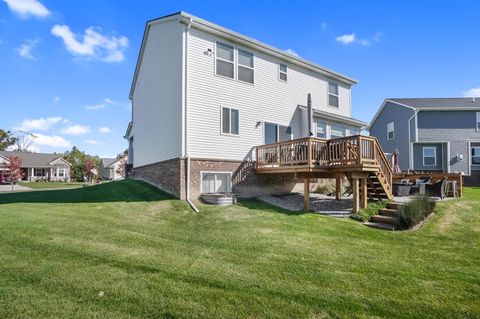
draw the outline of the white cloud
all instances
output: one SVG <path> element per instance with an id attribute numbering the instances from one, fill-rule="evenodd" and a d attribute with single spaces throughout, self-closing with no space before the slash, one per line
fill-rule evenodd
<path id="1" fill-rule="evenodd" d="M 289 48 L 285 50 L 286 52 L 297 57 L 299 57 L 298 53 L 291 48 Z"/>
<path id="2" fill-rule="evenodd" d="M 92 26 L 85 30 L 84 35 L 78 35 L 73 33 L 67 25 L 56 25 L 51 29 L 51 33 L 55 36 L 63 39 L 66 49 L 74 55 L 86 59 L 97 59 L 106 62 L 122 62 L 125 58 L 123 52 L 128 46 L 129 42 L 128 38 L 124 36 L 117 37 L 113 36 L 106 36 L 99 33 L 100 28 Z"/>
<path id="3" fill-rule="evenodd" d="M 35 58 L 32 54 L 32 50 L 35 49 L 35 48 L 40 41 L 39 39 L 34 39 L 36 40 L 25 40 L 23 44 L 18 48 L 16 48 L 16 50 L 19 54 L 21 57 L 33 60 L 35 60 Z"/>
<path id="4" fill-rule="evenodd" d="M 99 130 L 100 133 L 104 133 L 104 134 L 112 132 L 111 131 L 111 129 L 107 127 L 100 127 Z"/>
<path id="5" fill-rule="evenodd" d="M 115 102 L 114 102 L 110 99 L 109 98 L 105 98 L 104 101 L 106 103 L 111 104 L 115 104 Z"/>
<path id="6" fill-rule="evenodd" d="M 321 22 L 321 28 L 324 29 L 327 27 L 327 23 L 325 22 Z"/>
<path id="7" fill-rule="evenodd" d="M 51 13 L 42 3 L 37 0 L 2 0 L 8 5 L 9 9 L 22 18 L 28 18 L 32 16 L 39 18 L 43 18 L 48 17 Z"/>
<path id="8" fill-rule="evenodd" d="M 56 135 L 52 135 L 34 134 L 35 135 L 34 142 L 35 144 L 40 145 L 48 146 L 56 148 L 65 147 L 70 147 L 71 143 L 67 140 L 60 136 Z"/>
<path id="9" fill-rule="evenodd" d="M 62 131 L 63 134 L 74 135 L 82 135 L 86 134 L 90 132 L 90 127 L 88 126 L 84 126 L 76 124 L 75 125 L 71 125 L 64 128 Z"/>
<path id="10" fill-rule="evenodd" d="M 58 96 L 54 96 L 52 100 L 55 102 L 58 102 L 62 99 Z"/>
<path id="11" fill-rule="evenodd" d="M 355 42 L 356 38 L 355 33 L 351 33 L 353 34 L 346 34 L 339 36 L 335 38 L 336 41 L 345 45 L 351 44 L 351 43 Z"/>
<path id="12" fill-rule="evenodd" d="M 84 143 L 92 145 L 102 145 L 106 143 L 100 141 L 94 140 L 85 140 Z"/>
<path id="13" fill-rule="evenodd" d="M 85 106 L 85 109 L 90 110 L 96 110 L 100 109 L 105 108 L 105 104 L 101 103 L 100 104 L 88 105 Z"/>
<path id="14" fill-rule="evenodd" d="M 48 131 L 53 125 L 58 123 L 63 119 L 60 117 L 47 117 L 49 118 L 28 119 L 24 119 L 20 125 L 20 126 L 16 127 L 16 130 L 22 131 L 26 131 L 28 132 L 34 130 L 44 131 Z"/>
<path id="15" fill-rule="evenodd" d="M 478 88 L 472 88 L 468 90 L 463 92 L 463 96 L 466 97 L 480 97 L 480 87 L 476 87 Z"/>

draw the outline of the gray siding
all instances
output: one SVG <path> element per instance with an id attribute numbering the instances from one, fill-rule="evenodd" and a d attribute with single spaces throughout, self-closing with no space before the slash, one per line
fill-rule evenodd
<path id="1" fill-rule="evenodd" d="M 476 131 L 476 111 L 420 111 L 418 114 L 418 141 L 446 142 L 450 142 L 450 154 L 448 160 L 450 167 L 450 172 L 462 172 L 468 175 L 469 171 L 470 155 L 469 142 L 480 141 L 480 132 Z M 457 159 L 457 154 L 463 154 L 463 162 Z"/>
<path id="2" fill-rule="evenodd" d="M 444 168 L 444 158 L 443 154 L 447 152 L 446 144 L 438 143 L 415 143 L 413 146 L 413 156 L 414 170 L 430 171 L 434 170 L 438 170 L 442 171 Z M 436 147 L 436 166 L 423 166 L 423 147 L 427 147 Z"/>
<path id="3" fill-rule="evenodd" d="M 405 170 L 409 169 L 409 118 L 415 113 L 412 109 L 396 104 L 387 101 L 382 111 L 377 118 L 371 125 L 370 130 L 370 135 L 376 137 L 380 143 L 384 152 L 391 153 L 396 149 L 398 149 L 400 154 L 399 158 L 400 160 L 399 164 L 401 169 Z M 387 140 L 387 124 L 394 121 L 394 139 L 390 140 Z"/>

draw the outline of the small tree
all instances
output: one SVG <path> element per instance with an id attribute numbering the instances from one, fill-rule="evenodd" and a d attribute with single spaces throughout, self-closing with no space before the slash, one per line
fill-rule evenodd
<path id="1" fill-rule="evenodd" d="M 1 129 L 0 130 L 0 150 L 3 150 L 1 151 L 8 149 L 6 148 L 15 144 L 17 139 L 12 134 L 10 131 L 5 131 Z"/>
<path id="2" fill-rule="evenodd" d="M 7 166 L 7 177 L 10 181 L 13 190 L 15 184 L 17 180 L 22 178 L 24 174 L 21 168 L 23 163 L 21 158 L 17 156 L 11 156 L 9 157 L 8 158 L 9 162 Z"/>
<path id="3" fill-rule="evenodd" d="M 86 178 L 87 176 L 87 179 L 90 179 L 91 176 L 94 175 L 94 171 L 96 170 L 96 164 L 94 160 L 92 159 L 87 159 L 85 162 L 83 173 Z"/>
<path id="4" fill-rule="evenodd" d="M 119 175 L 123 177 L 125 177 L 125 173 L 126 157 L 122 157 L 119 161 L 118 168 L 117 166 L 116 173 Z"/>

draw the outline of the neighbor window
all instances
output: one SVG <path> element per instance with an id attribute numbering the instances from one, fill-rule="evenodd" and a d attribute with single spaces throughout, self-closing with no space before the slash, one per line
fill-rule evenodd
<path id="1" fill-rule="evenodd" d="M 58 177 L 65 177 L 65 169 L 59 169 L 58 172 Z"/>
<path id="2" fill-rule="evenodd" d="M 216 42 L 216 74 L 230 78 L 234 78 L 234 47 L 220 42 Z"/>
<path id="3" fill-rule="evenodd" d="M 287 65 L 279 63 L 279 79 L 283 81 L 287 81 L 287 69 L 288 71 Z"/>
<path id="4" fill-rule="evenodd" d="M 339 125 L 333 124 L 331 125 L 330 134 L 331 138 L 340 138 L 345 136 L 346 127 Z"/>
<path id="5" fill-rule="evenodd" d="M 471 149 L 472 153 L 471 157 L 472 159 L 472 165 L 480 165 L 480 147 L 472 147 Z"/>
<path id="6" fill-rule="evenodd" d="M 335 107 L 339 107 L 339 102 L 338 85 L 337 83 L 329 82 L 328 85 L 328 102 L 329 106 Z"/>
<path id="7" fill-rule="evenodd" d="M 238 135 L 239 133 L 239 111 L 235 109 L 224 107 L 222 107 L 222 132 L 223 134 L 227 134 Z"/>
<path id="8" fill-rule="evenodd" d="M 223 193 L 231 191 L 231 178 L 230 173 L 202 173 L 201 179 L 202 177 L 201 192 L 204 193 Z"/>
<path id="9" fill-rule="evenodd" d="M 39 168 L 34 168 L 34 176 L 37 177 L 44 177 L 45 175 L 45 169 Z"/>
<path id="10" fill-rule="evenodd" d="M 252 53 L 238 49 L 238 80 L 244 82 L 250 83 L 254 84 L 254 57 L 253 53 Z"/>
<path id="11" fill-rule="evenodd" d="M 291 128 L 288 126 L 284 126 L 276 124 L 270 123 L 265 123 L 264 126 L 264 132 L 265 144 L 270 144 L 284 141 L 291 140 Z"/>
<path id="12" fill-rule="evenodd" d="M 394 139 L 394 122 L 391 122 L 387 124 L 387 140 L 391 140 Z"/>
<path id="13" fill-rule="evenodd" d="M 476 112 L 476 130 L 479 131 L 480 131 L 480 112 Z"/>
<path id="14" fill-rule="evenodd" d="M 317 121 L 316 124 L 316 137 L 321 138 L 327 138 L 327 133 L 326 129 L 327 125 L 326 122 L 321 121 Z"/>
<path id="15" fill-rule="evenodd" d="M 436 166 L 436 147 L 423 147 L 423 165 L 426 166 Z"/>

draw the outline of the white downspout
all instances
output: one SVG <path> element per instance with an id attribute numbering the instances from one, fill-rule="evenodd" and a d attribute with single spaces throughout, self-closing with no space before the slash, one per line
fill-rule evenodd
<path id="1" fill-rule="evenodd" d="M 185 147 L 184 152 L 186 159 L 186 200 L 195 213 L 199 213 L 198 209 L 190 199 L 190 157 L 188 151 L 188 139 L 187 135 L 188 129 L 188 121 L 187 112 L 188 108 L 187 101 L 187 84 L 188 64 L 187 66 L 188 58 L 188 44 L 189 32 L 193 19 L 188 17 L 188 23 L 186 26 L 185 44 L 184 53 L 184 66 L 185 70 L 184 75 L 184 119 L 185 120 L 184 127 L 184 139 L 185 137 L 184 146 Z"/>

